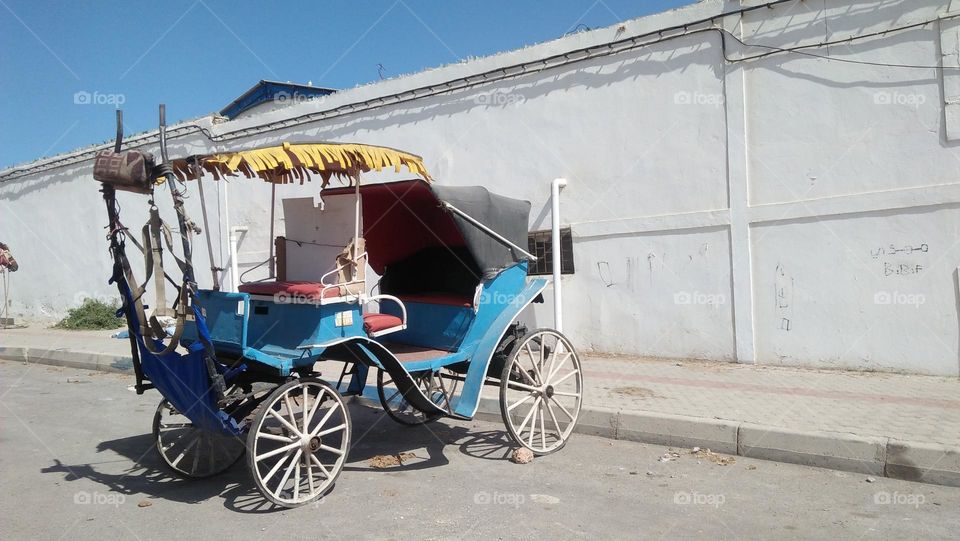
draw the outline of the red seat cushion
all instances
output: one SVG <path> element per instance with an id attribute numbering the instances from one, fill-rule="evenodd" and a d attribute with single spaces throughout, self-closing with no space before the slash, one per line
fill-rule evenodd
<path id="1" fill-rule="evenodd" d="M 323 292 L 325 285 L 318 282 L 286 281 L 268 281 L 243 284 L 238 287 L 238 291 L 250 294 L 271 296 L 286 295 L 289 300 L 318 300 L 323 294 L 323 298 L 340 297 L 339 287 L 330 287 Z"/>
<path id="2" fill-rule="evenodd" d="M 430 304 L 436 304 L 466 307 L 472 307 L 472 299 L 467 297 L 453 294 L 422 294 L 418 295 L 397 295 L 403 302 L 412 302 Z"/>
<path id="3" fill-rule="evenodd" d="M 375 333 L 387 329 L 400 326 L 404 323 L 402 321 L 399 317 L 387 314 L 375 313 L 363 314 L 364 326 L 364 330 L 368 333 Z"/>

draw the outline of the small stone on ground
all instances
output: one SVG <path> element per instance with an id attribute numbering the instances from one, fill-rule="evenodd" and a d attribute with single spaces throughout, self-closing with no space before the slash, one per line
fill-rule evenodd
<path id="1" fill-rule="evenodd" d="M 526 464 L 532 462 L 534 458 L 533 452 L 526 448 L 518 448 L 512 453 L 511 457 L 511 461 L 518 464 Z"/>

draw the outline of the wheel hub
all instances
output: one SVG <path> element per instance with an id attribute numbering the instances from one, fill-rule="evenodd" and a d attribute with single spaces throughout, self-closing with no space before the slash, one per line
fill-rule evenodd
<path id="1" fill-rule="evenodd" d="M 318 451 L 321 447 L 322 443 L 321 438 L 317 436 L 315 436 L 306 440 L 304 444 L 304 450 L 311 453 Z"/>
<path id="2" fill-rule="evenodd" d="M 554 394 L 555 391 L 553 386 L 551 385 L 546 385 L 544 389 L 543 394 L 545 394 L 547 398 L 552 398 Z"/>

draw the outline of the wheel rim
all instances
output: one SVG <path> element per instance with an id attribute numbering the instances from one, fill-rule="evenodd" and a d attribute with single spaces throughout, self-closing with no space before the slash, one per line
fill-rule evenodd
<path id="1" fill-rule="evenodd" d="M 154 420 L 154 435 L 158 452 L 169 468 L 186 477 L 198 478 L 211 476 L 226 470 L 236 462 L 244 452 L 244 444 L 239 438 L 198 428 L 185 416 L 176 410 L 165 398 L 159 403 Z"/>
<path id="2" fill-rule="evenodd" d="M 338 393 L 328 385 L 317 380 L 300 380 L 280 387 L 265 401 L 251 429 L 248 439 L 251 467 L 256 482 L 263 495 L 275 503 L 286 506 L 301 505 L 321 496 L 332 486 L 344 465 L 349 448 L 350 434 L 350 419 L 344 403 Z"/>
<path id="3" fill-rule="evenodd" d="M 381 369 L 378 374 L 377 389 L 381 404 L 383 408 L 391 418 L 400 423 L 410 426 L 425 424 L 440 419 L 440 415 L 432 414 L 428 415 L 413 407 L 403 396 L 399 389 L 388 387 L 394 383 L 389 374 Z M 441 375 L 429 372 L 414 374 L 414 378 L 422 392 L 440 407 L 449 410 L 448 395 L 452 395 L 453 391 L 447 393 L 445 388 L 441 384 Z"/>
<path id="4" fill-rule="evenodd" d="M 501 382 L 501 412 L 510 435 L 516 442 L 538 454 L 546 454 L 557 450 L 563 446 L 571 434 L 577 422 L 582 402 L 582 372 L 578 356 L 567 338 L 555 331 L 541 330 L 525 336 L 516 346 L 505 366 Z"/>

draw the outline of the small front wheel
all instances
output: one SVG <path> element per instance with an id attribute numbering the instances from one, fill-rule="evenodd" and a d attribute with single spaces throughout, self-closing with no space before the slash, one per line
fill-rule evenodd
<path id="1" fill-rule="evenodd" d="M 582 402 L 583 384 L 581 367 L 578 355 L 569 340 L 559 332 L 549 329 L 539 329 L 526 334 L 517 341 L 504 365 L 500 383 L 500 407 L 502 417 L 509 434 L 514 441 L 538 455 L 549 454 L 562 448 L 572 433 L 577 422 Z"/>
<path id="2" fill-rule="evenodd" d="M 263 403 L 250 426 L 247 438 L 248 463 L 258 490 L 271 502 L 286 507 L 298 507 L 319 498 L 329 491 L 344 467 L 349 449 L 351 436 L 351 422 L 349 412 L 341 396 L 330 384 L 315 378 L 300 378 L 277 387 Z"/>

